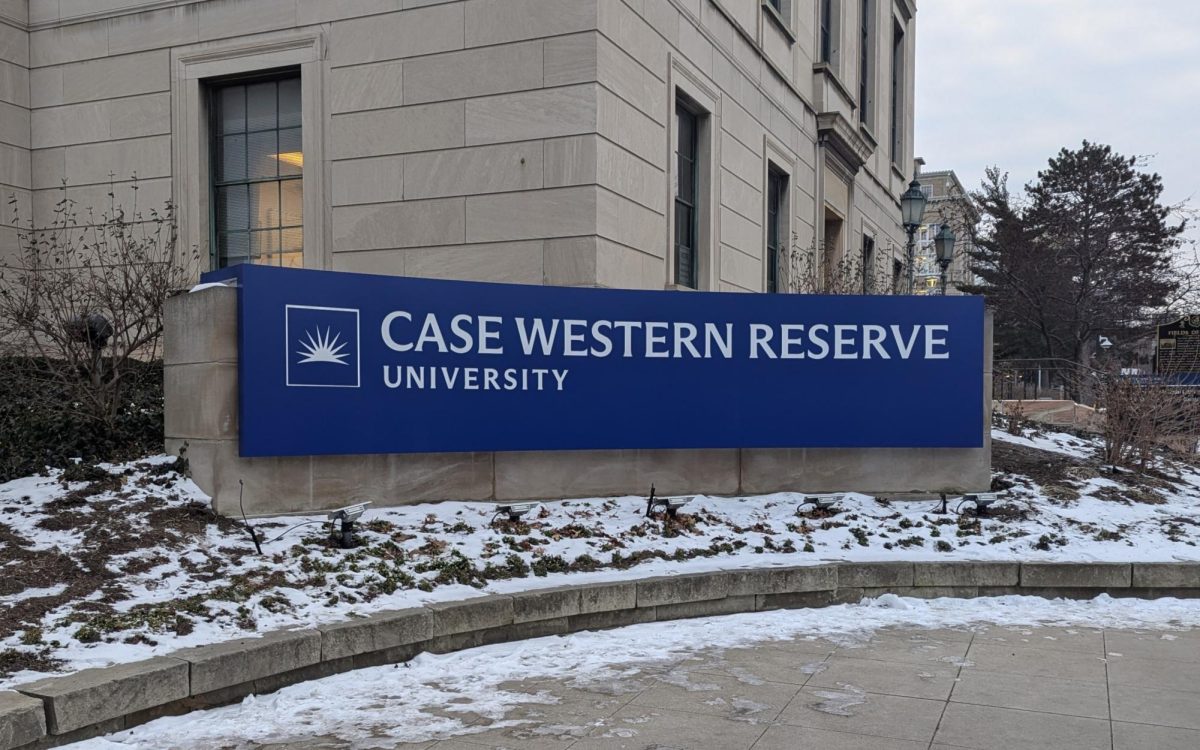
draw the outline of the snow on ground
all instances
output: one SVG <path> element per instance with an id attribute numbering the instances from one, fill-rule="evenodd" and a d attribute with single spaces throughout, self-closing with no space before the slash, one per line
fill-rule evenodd
<path id="1" fill-rule="evenodd" d="M 538 587 L 745 566 L 814 564 L 834 560 L 1025 560 L 1163 561 L 1200 559 L 1200 473 L 1188 466 L 1164 467 L 1150 474 L 1103 474 L 1088 440 L 1061 434 L 1014 436 L 994 431 L 995 483 L 1006 490 L 992 515 L 977 517 L 953 497 L 948 515 L 936 514 L 937 501 L 848 495 L 834 512 L 815 510 L 794 493 L 734 498 L 697 496 L 677 518 L 645 518 L 645 497 L 549 501 L 519 522 L 496 521 L 492 504 L 451 502 L 369 510 L 360 528 L 361 547 L 345 551 L 329 544 L 323 516 L 254 520 L 267 542 L 260 557 L 240 522 L 212 517 L 206 510 L 207 499 L 167 456 L 135 464 L 20 479 L 0 487 L 0 688 L 49 674 L 140 659 L 178 649 L 280 628 L 303 627 L 433 601 Z"/>
<path id="2" fill-rule="evenodd" d="M 678 685 L 688 674 L 674 671 L 643 673 L 646 667 L 667 667 L 693 655 L 778 641 L 826 639 L 842 647 L 864 644 L 876 630 L 892 627 L 985 629 L 989 625 L 1020 629 L 1033 626 L 1178 630 L 1200 621 L 1200 600 L 1132 601 L 1101 596 L 1090 602 L 1014 596 L 971 600 L 942 599 L 924 600 L 886 595 L 864 603 L 809 610 L 787 610 L 648 624 L 482 647 L 443 655 L 422 654 L 405 665 L 368 668 L 292 686 L 267 696 L 249 696 L 240 704 L 156 721 L 105 737 L 70 745 L 73 750 L 208 750 L 243 746 L 248 742 L 268 744 L 336 739 L 360 748 L 387 748 L 401 742 L 419 742 L 522 724 L 504 716 L 519 704 L 555 702 L 549 694 L 532 695 L 512 688 L 511 683 L 544 678 L 568 679 L 571 687 L 589 687 L 611 694 L 640 690 L 634 679 L 661 679 Z M 475 715 L 491 720 L 473 728 L 468 724 Z"/>
<path id="3" fill-rule="evenodd" d="M 992 435 L 993 440 L 1071 456 L 1077 458 L 1089 458 L 1095 455 L 1097 448 L 1096 440 L 1090 440 L 1073 434 L 1058 432 L 1033 432 L 1026 429 L 1022 435 L 1014 435 L 1004 430 L 993 428 Z"/>

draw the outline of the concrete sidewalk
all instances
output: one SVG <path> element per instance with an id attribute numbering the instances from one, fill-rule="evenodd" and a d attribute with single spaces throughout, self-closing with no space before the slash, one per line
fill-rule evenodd
<path id="1" fill-rule="evenodd" d="M 404 744 L 397 747 L 445 750 L 515 749 L 742 750 L 901 750 L 969 748 L 980 750 L 1134 750 L 1197 750 L 1200 740 L 1200 631 L 1168 633 L 1070 628 L 1008 629 L 994 626 L 977 632 L 950 630 L 889 630 L 854 648 L 820 640 L 784 642 L 711 654 L 649 669 L 639 668 L 621 682 L 579 689 L 566 680 L 532 680 L 504 686 L 516 691 L 552 693 L 561 702 L 525 704 L 504 718 L 522 724 L 486 730 L 486 720 L 477 720 L 479 732 L 436 742 Z M 270 745 L 274 750 L 352 747 L 330 738 L 313 738 L 311 742 Z"/>

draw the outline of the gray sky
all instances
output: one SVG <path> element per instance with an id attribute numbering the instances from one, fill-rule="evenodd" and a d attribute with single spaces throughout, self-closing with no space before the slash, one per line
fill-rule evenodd
<path id="1" fill-rule="evenodd" d="M 918 0 L 916 120 L 916 151 L 932 169 L 954 169 L 969 190 L 976 188 L 987 166 L 996 165 L 1010 173 L 1010 186 L 1015 191 L 1031 179 L 1061 147 L 1078 147 L 1084 139 L 1109 145 L 1124 155 L 1146 155 L 1150 169 L 1162 175 L 1168 203 L 1191 198 L 1191 208 L 1200 208 L 1200 0 Z M 1200 227 L 1191 226 L 1187 236 L 1200 242 Z"/>

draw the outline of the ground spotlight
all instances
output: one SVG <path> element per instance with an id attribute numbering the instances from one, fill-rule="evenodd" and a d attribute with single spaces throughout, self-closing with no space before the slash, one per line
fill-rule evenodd
<path id="1" fill-rule="evenodd" d="M 493 525 L 497 518 L 502 515 L 506 515 L 508 521 L 515 522 L 528 513 L 539 504 L 535 502 L 526 502 L 522 503 L 513 503 L 496 506 L 496 512 L 492 520 Z"/>
<path id="2" fill-rule="evenodd" d="M 805 505 L 812 505 L 814 509 L 827 511 L 832 510 L 844 499 L 844 494 L 838 493 L 825 493 L 817 494 L 805 495 L 802 503 L 797 508 L 797 512 Z"/>
<path id="3" fill-rule="evenodd" d="M 650 494 L 647 500 L 646 516 L 651 517 L 656 514 L 665 511 L 669 517 L 675 517 L 679 509 L 683 507 L 693 500 L 695 496 L 668 496 L 660 497 L 656 496 L 655 487 L 652 485 Z"/>
<path id="4" fill-rule="evenodd" d="M 354 545 L 353 529 L 355 521 L 362 515 L 370 504 L 369 501 L 355 504 L 331 511 L 326 516 L 331 521 L 340 521 L 340 533 L 334 533 L 333 537 L 342 549 L 349 549 Z"/>
<path id="5" fill-rule="evenodd" d="M 964 494 L 962 503 L 970 502 L 973 503 L 976 509 L 976 514 L 982 516 L 988 514 L 989 507 L 996 503 L 998 498 L 998 493 L 992 492 L 986 492 L 984 493 L 978 493 Z"/>

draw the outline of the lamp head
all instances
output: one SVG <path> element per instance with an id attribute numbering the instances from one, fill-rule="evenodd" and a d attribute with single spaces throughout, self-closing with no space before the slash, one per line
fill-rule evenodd
<path id="1" fill-rule="evenodd" d="M 902 222 L 906 230 L 913 231 L 920 226 L 924 215 L 927 199 L 918 180 L 913 179 L 908 188 L 901 196 Z"/>
<path id="2" fill-rule="evenodd" d="M 942 224 L 940 229 L 934 239 L 935 248 L 938 262 L 946 267 L 952 262 L 956 237 L 947 224 Z"/>

